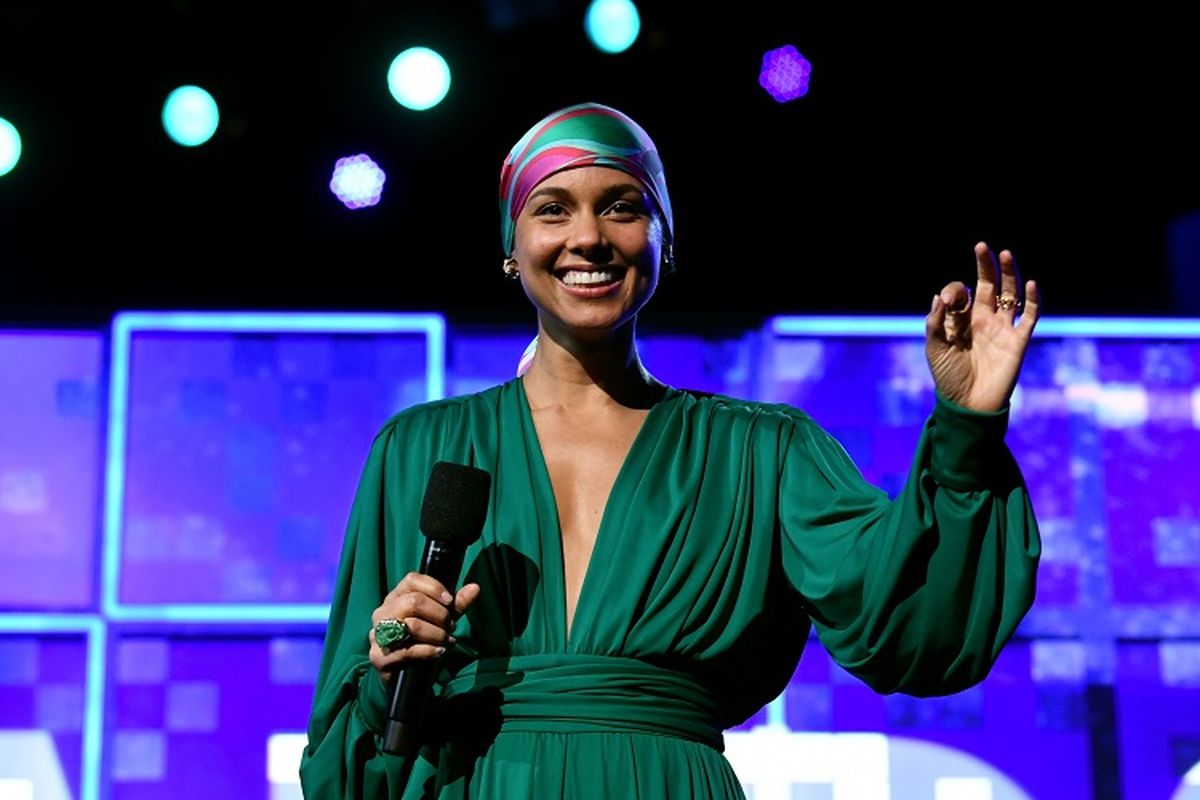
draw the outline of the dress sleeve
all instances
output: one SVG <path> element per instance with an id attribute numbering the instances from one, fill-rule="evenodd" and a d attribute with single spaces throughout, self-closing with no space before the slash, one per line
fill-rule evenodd
<path id="1" fill-rule="evenodd" d="M 956 692 L 982 681 L 1033 602 L 1040 540 L 1028 492 L 1013 456 L 1004 443 L 1008 413 L 973 413 L 939 396 L 921 434 L 905 488 L 894 501 L 865 481 L 840 444 L 805 415 L 797 414 L 794 435 L 784 452 L 779 499 L 783 565 L 789 581 L 798 592 L 824 646 L 839 664 L 880 692 L 931 696 Z"/>
<path id="2" fill-rule="evenodd" d="M 386 562 L 395 538 L 394 485 L 402 471 L 397 461 L 398 442 L 394 425 L 388 425 L 377 437 L 370 451 L 352 507 L 341 557 L 317 685 L 300 770 L 301 784 L 306 797 L 339 800 L 397 796 L 406 772 L 405 759 L 382 753 L 380 745 L 386 714 L 387 692 L 368 661 L 368 629 L 371 614 L 391 588 Z"/>

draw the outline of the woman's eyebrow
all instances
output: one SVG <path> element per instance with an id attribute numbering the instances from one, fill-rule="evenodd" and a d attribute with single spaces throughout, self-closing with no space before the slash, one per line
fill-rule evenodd
<path id="1" fill-rule="evenodd" d="M 629 193 L 637 193 L 639 197 L 644 195 L 644 191 L 639 185 L 631 183 L 625 183 L 612 186 L 603 190 L 600 197 L 607 199 Z M 530 194 L 525 203 L 527 203 L 542 195 L 563 199 L 570 198 L 573 194 L 564 188 L 552 186 L 545 186 L 537 189 Z"/>
<path id="2" fill-rule="evenodd" d="M 545 187 L 534 190 L 526 200 L 526 204 L 538 197 L 543 195 L 561 198 L 566 198 L 570 196 L 570 192 L 564 189 L 557 187 Z"/>
<path id="3" fill-rule="evenodd" d="M 641 186 L 631 183 L 615 185 L 604 190 L 601 195 L 603 199 L 609 199 L 622 196 L 631 193 L 637 194 L 641 198 L 645 197 L 645 192 Z"/>

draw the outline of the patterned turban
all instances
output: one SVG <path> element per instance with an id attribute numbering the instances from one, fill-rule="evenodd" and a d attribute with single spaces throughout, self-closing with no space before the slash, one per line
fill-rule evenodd
<path id="1" fill-rule="evenodd" d="M 595 103 L 583 103 L 554 112 L 533 126 L 516 144 L 505 159 L 501 172 L 500 189 L 501 230 L 504 253 L 511 256 L 514 246 L 516 221 L 528 197 L 536 186 L 551 175 L 574 167 L 601 166 L 622 170 L 640 180 L 656 204 L 665 229 L 664 249 L 669 263 L 672 249 L 672 213 L 662 165 L 654 143 L 638 124 L 618 110 Z"/>

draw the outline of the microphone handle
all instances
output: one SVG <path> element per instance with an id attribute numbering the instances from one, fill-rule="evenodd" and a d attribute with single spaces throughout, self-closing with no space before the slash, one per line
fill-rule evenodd
<path id="1" fill-rule="evenodd" d="M 413 757 L 420 748 L 422 726 L 427 705 L 431 696 L 439 661 L 435 658 L 416 661 L 398 669 L 389 684 L 390 698 L 383 742 L 384 753 Z M 435 578 L 454 595 L 464 555 L 462 550 L 439 540 L 428 537 L 422 561 L 421 572 Z"/>

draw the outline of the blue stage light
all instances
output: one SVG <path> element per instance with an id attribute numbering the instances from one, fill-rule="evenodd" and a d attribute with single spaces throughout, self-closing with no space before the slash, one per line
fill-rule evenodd
<path id="1" fill-rule="evenodd" d="M 444 58 L 434 50 L 424 47 L 414 47 L 401 52 L 391 63 L 387 76 L 389 90 L 396 101 L 407 108 L 414 110 L 426 110 L 440 103 L 448 93 L 451 81 L 450 69 Z"/>
<path id="2" fill-rule="evenodd" d="M 0 116 L 0 176 L 7 174 L 15 167 L 20 158 L 22 147 L 21 138 L 15 126 Z"/>
<path id="3" fill-rule="evenodd" d="M 164 128 L 169 137 L 177 143 L 186 146 L 197 146 L 205 143 L 212 137 L 218 127 L 219 117 L 218 107 L 212 95 L 198 86 L 186 85 L 173 90 L 168 96 L 163 106 L 162 119 Z"/>
<path id="4" fill-rule="evenodd" d="M 623 52 L 632 46 L 640 31 L 640 17 L 636 6 L 629 0 L 593 0 L 587 10 L 585 18 L 585 29 L 590 40 L 597 49 L 612 54 Z"/>

